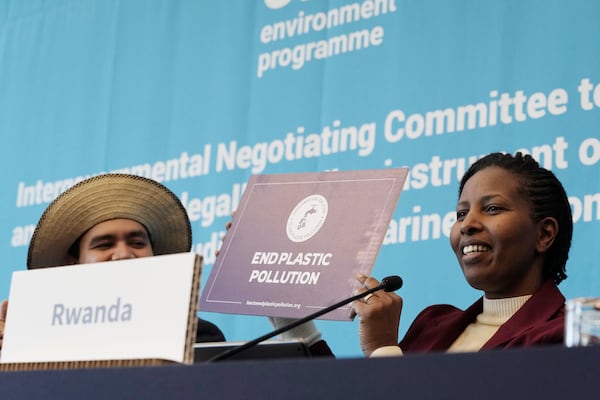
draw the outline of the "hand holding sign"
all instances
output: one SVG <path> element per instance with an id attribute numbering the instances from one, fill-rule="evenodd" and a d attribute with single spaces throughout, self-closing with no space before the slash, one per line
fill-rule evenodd
<path id="1" fill-rule="evenodd" d="M 2 346 L 4 331 L 5 322 L 7 313 L 8 301 L 4 299 L 0 305 L 0 351 L 2 348 Z"/>

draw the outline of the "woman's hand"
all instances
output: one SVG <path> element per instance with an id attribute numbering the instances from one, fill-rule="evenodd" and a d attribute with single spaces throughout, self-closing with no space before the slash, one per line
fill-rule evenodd
<path id="1" fill-rule="evenodd" d="M 359 336 L 361 348 L 366 356 L 370 356 L 373 351 L 384 346 L 394 346 L 398 345 L 398 331 L 403 302 L 401 297 L 392 292 L 387 292 L 380 290 L 352 303 L 352 307 L 360 319 L 359 324 Z M 359 293 L 378 286 L 380 284 L 376 279 L 360 274 L 356 277 L 363 286 Z"/>
<path id="2" fill-rule="evenodd" d="M 218 256 L 220 253 L 220 249 L 225 239 L 226 234 L 221 237 L 221 245 L 215 252 L 215 257 L 219 257 Z M 230 229 L 232 225 L 232 221 L 228 221 L 225 225 L 226 233 Z M 235 214 L 235 210 L 233 213 L 232 211 L 232 218 L 233 218 Z"/>

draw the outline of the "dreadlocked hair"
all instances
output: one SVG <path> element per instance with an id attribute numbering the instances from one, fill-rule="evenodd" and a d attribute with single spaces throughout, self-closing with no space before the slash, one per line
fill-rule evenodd
<path id="1" fill-rule="evenodd" d="M 532 205 L 532 217 L 534 221 L 538 222 L 547 217 L 552 217 L 556 219 L 559 227 L 557 235 L 553 243 L 546 253 L 542 272 L 544 280 L 551 279 L 557 284 L 567 278 L 566 271 L 566 264 L 572 238 L 573 225 L 571 209 L 564 187 L 552 172 L 540 166 L 536 160 L 529 155 L 524 155 L 519 152 L 514 155 L 499 153 L 492 153 L 480 159 L 471 165 L 461 180 L 459 188 L 459 197 L 467 181 L 476 173 L 488 167 L 500 167 L 518 176 L 521 181 L 521 192 L 528 198 Z"/>

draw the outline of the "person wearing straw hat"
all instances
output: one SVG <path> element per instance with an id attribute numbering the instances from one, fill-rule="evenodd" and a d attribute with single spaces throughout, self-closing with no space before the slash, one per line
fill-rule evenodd
<path id="1" fill-rule="evenodd" d="M 192 243 L 191 225 L 186 211 L 177 196 L 163 185 L 151 179 L 129 174 L 112 173 L 100 175 L 81 181 L 57 197 L 43 213 L 35 229 L 28 250 L 27 269 L 45 268 L 66 265 L 109 261 L 177 253 L 190 251 Z M 224 335 L 216 325 L 199 318 L 196 342 L 225 341 Z M 0 306 L 0 349 L 8 303 L 5 299 Z"/>

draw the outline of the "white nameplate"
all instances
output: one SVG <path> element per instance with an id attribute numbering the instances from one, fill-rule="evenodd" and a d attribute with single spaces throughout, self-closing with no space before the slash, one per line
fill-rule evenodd
<path id="1" fill-rule="evenodd" d="M 190 364 L 193 360 L 193 344 L 195 337 L 201 257 L 193 253 L 176 254 L 118 261 L 40 269 L 14 272 L 10 286 L 9 304 L 0 363 L 9 363 L 157 359 Z"/>

